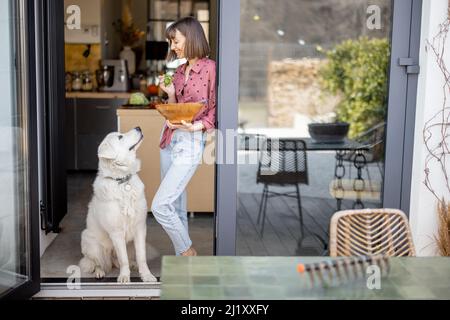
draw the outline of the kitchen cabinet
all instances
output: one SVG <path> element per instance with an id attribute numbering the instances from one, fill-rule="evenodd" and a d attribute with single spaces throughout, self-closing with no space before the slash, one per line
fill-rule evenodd
<path id="1" fill-rule="evenodd" d="M 140 147 L 137 152 L 137 156 L 141 161 L 141 169 L 139 175 L 145 186 L 146 199 L 149 207 L 150 207 L 154 196 L 159 187 L 161 179 L 160 174 L 160 165 L 159 144 L 161 131 L 165 121 L 158 111 L 153 109 L 128 109 L 118 108 L 117 113 L 120 132 L 125 132 L 139 126 L 144 134 L 144 139 Z M 212 159 L 208 159 L 208 163 L 205 161 L 199 165 L 194 175 L 187 186 L 187 208 L 188 212 L 214 212 L 215 176 L 215 163 L 214 159 L 215 151 L 215 144 L 214 137 L 208 133 L 207 143 L 205 147 L 205 154 L 211 155 Z"/>
<path id="2" fill-rule="evenodd" d="M 107 134 L 118 130 L 116 113 L 118 108 L 127 102 L 128 99 L 82 98 L 66 98 L 66 166 L 68 170 L 97 170 L 98 164 L 97 150 L 99 145 Z"/>

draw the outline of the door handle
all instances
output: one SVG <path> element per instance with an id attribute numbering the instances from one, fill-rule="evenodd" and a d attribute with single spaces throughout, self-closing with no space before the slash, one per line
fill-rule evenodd
<path id="1" fill-rule="evenodd" d="M 402 66 L 406 67 L 406 73 L 409 74 L 419 74 L 420 72 L 420 68 L 419 64 L 415 62 L 415 59 L 409 57 L 407 58 L 399 58 L 398 63 L 401 67 Z"/>
<path id="2" fill-rule="evenodd" d="M 96 106 L 96 109 L 107 110 L 105 109 L 109 109 L 112 107 L 110 106 Z"/>

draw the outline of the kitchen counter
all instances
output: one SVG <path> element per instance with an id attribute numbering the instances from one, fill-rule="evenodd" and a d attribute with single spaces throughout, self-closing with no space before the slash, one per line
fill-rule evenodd
<path id="1" fill-rule="evenodd" d="M 165 120 L 157 110 L 149 107 L 141 108 L 126 108 L 120 107 L 117 109 L 118 127 L 120 132 L 125 132 L 139 126 L 144 134 L 144 139 L 141 146 L 137 151 L 137 155 L 141 162 L 141 169 L 139 175 L 145 186 L 146 199 L 149 207 L 160 184 L 160 151 L 159 144 L 161 133 Z M 203 161 L 198 167 L 194 175 L 187 186 L 187 212 L 205 212 L 209 213 L 214 211 L 214 200 L 215 166 L 214 162 L 215 148 L 214 135 L 208 133 L 204 156 Z M 207 158 L 206 155 L 212 155 Z"/>
<path id="2" fill-rule="evenodd" d="M 79 91 L 81 92 L 66 92 L 66 98 L 77 98 L 98 99 L 129 99 L 132 93 L 133 92 L 94 92 L 96 91 L 89 92 L 85 92 Z"/>
<path id="3" fill-rule="evenodd" d="M 344 283 L 334 287 L 318 286 L 310 289 L 309 279 L 306 275 L 302 277 L 296 269 L 298 263 L 309 263 L 326 261 L 333 258 L 327 257 L 236 257 L 230 256 L 186 257 L 164 256 L 162 264 L 162 278 L 161 299 L 211 299 L 215 300 L 262 299 L 284 300 L 305 299 L 433 299 L 450 299 L 450 257 L 417 257 L 389 258 L 390 271 L 387 277 L 382 277 L 380 281 L 381 289 L 369 289 L 367 284 L 372 282 L 367 279 L 368 275 L 360 280 Z"/>

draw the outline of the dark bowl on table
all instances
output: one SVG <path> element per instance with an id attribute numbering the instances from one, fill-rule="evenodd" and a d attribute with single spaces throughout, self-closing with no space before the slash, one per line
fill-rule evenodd
<path id="1" fill-rule="evenodd" d="M 343 143 L 348 134 L 349 128 L 349 123 L 343 122 L 338 122 L 334 123 L 312 123 L 308 125 L 309 133 L 311 137 L 315 142 L 320 143 Z"/>

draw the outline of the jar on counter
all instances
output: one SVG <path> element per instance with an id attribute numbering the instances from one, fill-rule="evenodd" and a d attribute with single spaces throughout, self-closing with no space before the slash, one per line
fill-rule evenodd
<path id="1" fill-rule="evenodd" d="M 82 90 L 85 91 L 92 91 L 93 89 L 93 82 L 92 75 L 89 71 L 85 71 L 83 72 L 82 83 Z"/>
<path id="2" fill-rule="evenodd" d="M 80 91 L 82 87 L 82 80 L 80 72 L 74 71 L 72 74 L 72 90 L 75 91 Z"/>
<path id="3" fill-rule="evenodd" d="M 70 72 L 66 72 L 65 75 L 65 90 L 68 92 L 72 91 L 72 74 Z"/>

